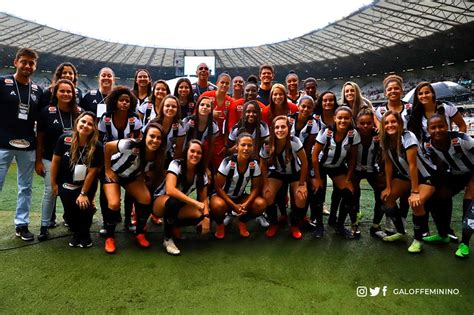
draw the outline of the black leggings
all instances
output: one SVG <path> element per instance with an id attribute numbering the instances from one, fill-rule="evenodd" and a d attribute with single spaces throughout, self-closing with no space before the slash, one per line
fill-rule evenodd
<path id="1" fill-rule="evenodd" d="M 383 213 L 381 209 L 382 204 L 381 197 L 381 191 L 377 184 L 377 174 L 373 173 L 367 173 L 363 174 L 356 174 L 359 180 L 359 184 L 357 188 L 354 193 L 355 197 L 354 202 L 355 211 L 357 214 L 360 210 L 360 199 L 361 195 L 360 182 L 361 179 L 365 178 L 373 190 L 375 203 L 374 207 L 373 224 L 379 225 L 383 217 Z"/>
<path id="2" fill-rule="evenodd" d="M 75 234 L 79 234 L 81 236 L 88 236 L 92 222 L 92 218 L 94 213 L 94 210 L 91 203 L 88 209 L 80 209 L 75 200 L 79 197 L 81 189 L 80 188 L 72 190 L 62 187 L 62 184 L 60 184 L 58 190 L 59 196 L 63 205 L 64 211 L 64 215 L 68 223 L 70 228 Z M 93 194 L 89 192 L 88 196 L 90 201 L 92 201 Z"/>

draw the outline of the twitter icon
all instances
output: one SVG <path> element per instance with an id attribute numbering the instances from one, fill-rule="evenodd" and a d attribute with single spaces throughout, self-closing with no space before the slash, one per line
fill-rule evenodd
<path id="1" fill-rule="evenodd" d="M 371 298 L 372 297 L 374 297 L 379 295 L 380 291 L 380 287 L 377 287 L 373 288 L 369 288 Z"/>

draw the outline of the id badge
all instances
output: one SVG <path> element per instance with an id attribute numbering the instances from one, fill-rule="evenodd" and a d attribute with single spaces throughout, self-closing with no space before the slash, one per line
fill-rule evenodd
<path id="1" fill-rule="evenodd" d="M 28 116 L 30 107 L 28 104 L 20 103 L 19 102 L 18 111 L 18 119 L 24 120 L 28 120 Z"/>
<path id="2" fill-rule="evenodd" d="M 82 164 L 79 164 L 74 167 L 73 181 L 75 182 L 84 181 L 86 174 L 87 169 L 86 165 Z"/>

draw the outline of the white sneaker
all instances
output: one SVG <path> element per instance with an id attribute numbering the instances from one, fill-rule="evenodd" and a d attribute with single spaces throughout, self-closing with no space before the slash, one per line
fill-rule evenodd
<path id="1" fill-rule="evenodd" d="M 328 206 L 325 204 L 323 206 L 323 215 L 328 215 L 330 214 L 330 210 Z"/>
<path id="2" fill-rule="evenodd" d="M 259 224 L 262 228 L 266 228 L 270 226 L 270 224 L 264 216 L 262 216 L 264 215 L 260 216 L 255 219 L 258 224 L 259 222 Z"/>
<path id="3" fill-rule="evenodd" d="M 233 221 L 234 217 L 232 214 L 227 214 L 223 221 L 223 223 L 226 227 L 227 226 Z"/>
<path id="4" fill-rule="evenodd" d="M 163 244 L 164 247 L 168 254 L 173 255 L 179 255 L 180 253 L 180 251 L 175 244 L 172 238 L 168 238 L 170 239 L 164 239 Z"/>
<path id="5" fill-rule="evenodd" d="M 105 236 L 107 234 L 107 230 L 103 227 L 99 230 L 99 235 L 101 236 Z"/>

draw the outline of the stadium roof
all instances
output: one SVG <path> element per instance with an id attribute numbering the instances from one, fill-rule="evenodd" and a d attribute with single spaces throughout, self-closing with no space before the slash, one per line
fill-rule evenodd
<path id="1" fill-rule="evenodd" d="M 377 1 L 340 20 L 320 29 L 290 40 L 253 47 L 207 50 L 189 50 L 158 47 L 147 47 L 110 42 L 57 30 L 50 27 L 24 20 L 4 13 L 0 13 L 0 45 L 30 47 L 40 52 L 80 59 L 92 60 L 107 63 L 157 67 L 174 67 L 176 60 L 185 56 L 216 56 L 216 68 L 253 68 L 265 63 L 277 65 L 290 65 L 327 60 L 361 54 L 407 42 L 474 21 L 474 2 L 460 1 L 425 1 L 421 2 Z"/>

